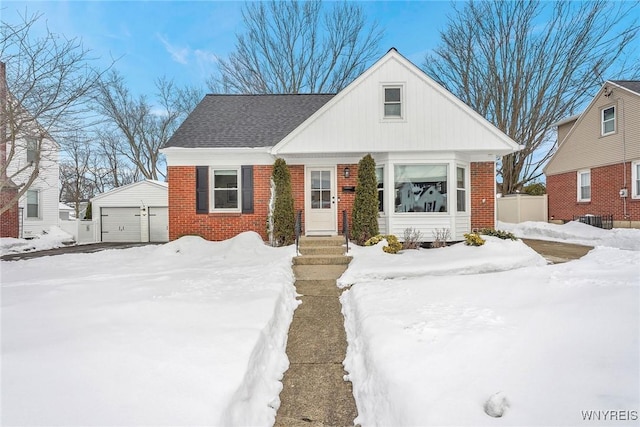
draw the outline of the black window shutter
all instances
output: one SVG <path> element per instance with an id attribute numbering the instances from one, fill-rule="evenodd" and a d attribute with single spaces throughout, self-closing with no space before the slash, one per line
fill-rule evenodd
<path id="1" fill-rule="evenodd" d="M 247 166 L 241 166 L 242 182 L 241 181 L 242 189 L 242 213 L 249 214 L 254 213 L 253 176 L 253 168 L 252 164 Z"/>
<path id="2" fill-rule="evenodd" d="M 196 213 L 208 213 L 209 208 L 208 197 L 209 188 L 208 178 L 208 174 L 209 166 L 196 166 Z"/>

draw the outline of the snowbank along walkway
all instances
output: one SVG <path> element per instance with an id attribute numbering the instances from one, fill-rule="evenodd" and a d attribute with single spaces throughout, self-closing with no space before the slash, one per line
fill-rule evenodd
<path id="1" fill-rule="evenodd" d="M 303 303 L 297 308 L 289 331 L 286 352 L 291 364 L 283 379 L 283 389 L 280 395 L 281 405 L 277 413 L 275 427 L 304 426 L 352 426 L 357 414 L 351 383 L 344 380 L 345 373 L 342 363 L 345 359 L 347 342 L 339 297 L 342 291 L 335 284 L 347 267 L 352 257 L 344 256 L 343 237 L 306 237 L 301 239 L 300 246 L 301 256 L 294 258 L 295 285 Z"/>

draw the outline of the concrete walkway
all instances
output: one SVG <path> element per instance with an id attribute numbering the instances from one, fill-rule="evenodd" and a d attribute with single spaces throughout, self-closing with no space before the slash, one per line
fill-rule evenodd
<path id="1" fill-rule="evenodd" d="M 339 297 L 342 291 L 336 285 L 336 281 L 346 269 L 352 257 L 344 256 L 344 237 L 301 238 L 300 252 L 303 256 L 294 258 L 295 287 L 303 303 L 296 309 L 289 332 L 286 352 L 289 358 L 290 366 L 283 379 L 283 389 L 280 395 L 281 405 L 277 413 L 275 427 L 303 426 L 352 426 L 357 414 L 351 383 L 343 380 L 345 373 L 342 363 L 345 358 L 347 342 Z"/>
<path id="2" fill-rule="evenodd" d="M 581 258 L 594 248 L 593 247 L 568 243 L 530 239 L 522 239 L 523 242 L 541 255 L 551 263 L 562 263 Z"/>

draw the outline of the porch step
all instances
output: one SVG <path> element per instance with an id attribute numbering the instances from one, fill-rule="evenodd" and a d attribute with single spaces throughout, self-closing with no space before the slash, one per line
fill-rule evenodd
<path id="1" fill-rule="evenodd" d="M 345 237 L 341 236 L 319 237 L 311 236 L 305 236 L 300 238 L 300 247 L 311 247 L 334 246 L 342 246 L 345 242 Z"/>
<path id="2" fill-rule="evenodd" d="M 312 246 L 308 245 L 298 247 L 300 252 L 303 256 L 311 255 L 343 255 L 345 250 L 344 246 Z"/>
<path id="3" fill-rule="evenodd" d="M 293 260 L 294 265 L 348 265 L 352 259 L 352 256 L 336 255 L 306 255 L 302 256 L 294 257 Z"/>

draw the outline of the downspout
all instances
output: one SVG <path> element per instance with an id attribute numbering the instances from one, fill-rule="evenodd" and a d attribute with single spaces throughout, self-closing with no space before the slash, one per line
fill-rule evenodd
<path id="1" fill-rule="evenodd" d="M 617 101 L 621 101 L 622 106 L 621 119 L 622 135 L 623 163 L 623 188 L 627 190 L 627 196 L 629 194 L 627 185 L 626 166 L 626 128 L 625 109 L 624 98 L 618 97 Z M 623 218 L 626 220 L 630 219 L 627 210 L 627 197 L 623 197 Z"/>

